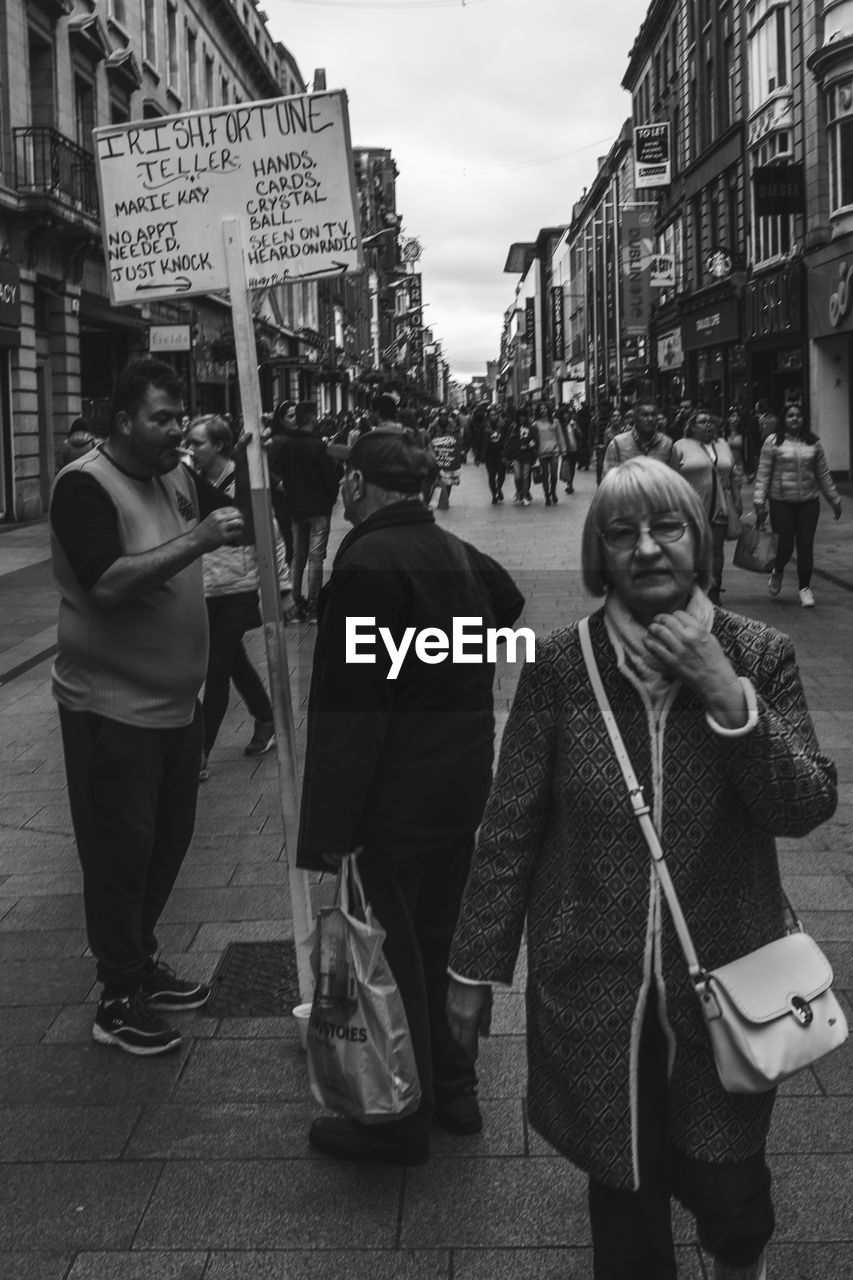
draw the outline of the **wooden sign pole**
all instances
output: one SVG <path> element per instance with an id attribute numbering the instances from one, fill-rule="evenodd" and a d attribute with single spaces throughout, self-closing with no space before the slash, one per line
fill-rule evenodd
<path id="1" fill-rule="evenodd" d="M 276 737 L 280 798 L 301 999 L 304 1003 L 312 999 L 313 983 L 307 941 L 313 926 L 307 872 L 297 870 L 295 833 L 298 819 L 300 788 L 286 646 L 281 611 L 280 591 L 266 457 L 261 440 L 262 420 L 255 337 L 249 305 L 240 219 L 233 217 L 222 221 L 244 429 L 249 435 L 247 454 L 260 583 L 261 608 Z"/>

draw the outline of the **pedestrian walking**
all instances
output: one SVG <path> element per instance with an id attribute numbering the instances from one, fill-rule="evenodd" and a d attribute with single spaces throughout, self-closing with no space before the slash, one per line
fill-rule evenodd
<path id="1" fill-rule="evenodd" d="M 572 410 L 567 406 L 562 406 L 557 412 L 557 416 L 560 426 L 562 460 L 560 466 L 560 478 L 564 481 L 566 494 L 571 495 L 574 491 L 574 480 L 579 457 L 580 441 L 576 417 Z"/>
<path id="2" fill-rule="evenodd" d="M 712 542 L 711 580 L 708 590 L 709 599 L 715 604 L 720 605 L 724 559 L 724 547 L 728 532 L 730 507 L 738 516 L 742 513 L 740 487 L 735 473 L 733 453 L 727 442 L 720 437 L 714 417 L 708 410 L 702 408 L 695 410 L 685 427 L 683 437 L 675 442 L 675 450 L 680 461 L 681 472 L 698 494 L 710 523 Z"/>
<path id="3" fill-rule="evenodd" d="M 284 400 L 277 405 L 269 422 L 269 436 L 266 442 L 267 459 L 270 482 L 270 499 L 277 526 L 284 542 L 286 561 L 289 566 L 293 562 L 293 533 L 291 515 L 279 467 L 279 461 L 285 437 L 296 432 L 296 402 L 292 400 Z"/>
<path id="4" fill-rule="evenodd" d="M 558 500 L 556 491 L 559 467 L 562 451 L 562 434 L 560 425 L 554 414 L 545 402 L 541 402 L 536 406 L 534 426 L 537 436 L 537 457 L 546 507 L 555 505 Z"/>
<path id="5" fill-rule="evenodd" d="M 695 1216 L 701 1244 L 713 1255 L 716 1280 L 759 1280 L 774 1221 L 765 1149 L 775 1094 L 733 1095 L 722 1089 L 699 1002 L 587 673 L 577 625 L 553 634 L 523 670 L 506 728 L 451 951 L 448 1011 L 452 1031 L 473 1056 L 488 1023 L 491 984 L 511 982 L 524 929 L 527 935 L 528 1116 L 535 1129 L 588 1177 L 595 1280 L 676 1280 L 670 1204 L 673 1195 Z M 711 531 L 698 495 L 675 470 L 654 459 L 637 458 L 609 471 L 593 498 L 582 534 L 582 567 L 586 588 L 605 603 L 588 621 L 590 641 L 608 700 L 653 816 L 696 948 L 710 968 L 784 935 L 783 899 L 774 836 L 802 836 L 832 816 L 837 798 L 835 767 L 818 749 L 790 641 L 770 627 L 712 607 L 704 592 L 710 580 Z"/>
<path id="6" fill-rule="evenodd" d="M 300 621 L 315 624 L 331 521 L 331 513 L 337 498 L 339 479 L 337 465 L 315 432 L 317 408 L 313 401 L 297 403 L 294 419 L 294 432 L 283 437 L 277 463 L 291 516 L 293 535 L 293 555 L 291 566 L 293 601 Z M 307 588 L 304 582 L 307 568 Z"/>
<path id="7" fill-rule="evenodd" d="M 59 448 L 56 461 L 57 470 L 61 470 L 65 466 L 83 456 L 95 447 L 97 439 L 83 417 L 79 416 L 74 418 L 66 436 Z"/>
<path id="8" fill-rule="evenodd" d="M 504 501 L 503 487 L 506 476 L 506 461 L 504 455 L 507 438 L 507 423 L 496 407 L 492 406 L 486 411 L 481 429 L 479 433 L 480 451 L 476 461 L 482 461 L 486 468 L 492 504 L 498 504 Z"/>
<path id="9" fill-rule="evenodd" d="M 533 466 L 538 454 L 538 437 L 531 422 L 529 411 L 525 406 L 519 406 L 515 414 L 515 419 L 509 431 L 506 447 L 506 455 L 512 466 L 515 485 L 514 504 L 528 507 L 531 503 L 531 478 Z"/>
<path id="10" fill-rule="evenodd" d="M 52 560 L 61 596 L 52 684 L 59 711 L 71 816 L 82 870 L 87 933 L 102 989 L 92 1029 L 93 1039 L 136 1055 L 155 1055 L 177 1048 L 182 1037 L 156 1011 L 198 1008 L 210 994 L 205 983 L 181 979 L 159 959 L 156 928 L 192 838 L 202 745 L 202 714 L 198 699 L 206 669 L 208 640 L 201 556 L 243 538 L 243 515 L 225 498 L 197 486 L 181 459 L 182 385 L 169 364 L 146 357 L 127 366 L 118 379 L 113 398 L 110 433 L 101 446 L 68 465 L 55 480 L 50 505 Z"/>
<path id="11" fill-rule="evenodd" d="M 462 1135 L 481 1128 L 475 1066 L 450 1036 L 445 1011 L 448 951 L 478 825 L 490 784 L 494 734 L 493 664 L 422 661 L 413 647 L 392 673 L 389 656 L 377 646 L 375 660 L 347 660 L 347 629 L 351 618 L 371 619 L 375 637 L 384 626 L 398 648 L 407 633 L 453 634 L 454 618 L 480 618 L 484 627 L 509 626 L 520 614 L 524 601 L 508 574 L 491 558 L 440 528 L 419 495 L 432 462 L 412 437 L 377 429 L 358 440 L 345 464 L 342 492 L 345 518 L 355 526 L 340 545 L 329 583 L 323 589 L 309 700 L 304 777 L 297 856 L 298 866 L 320 872 L 360 848 L 359 867 L 367 898 L 386 932 L 384 950 L 404 1001 L 423 1097 L 417 1113 L 382 1125 L 363 1126 L 341 1117 L 321 1117 L 311 1125 L 310 1142 L 321 1151 L 339 1158 L 412 1165 L 427 1159 L 431 1121 Z"/>
<path id="12" fill-rule="evenodd" d="M 773 435 L 769 435 L 762 446 L 753 492 L 753 506 L 759 522 L 766 518 L 768 503 L 771 526 L 778 539 L 775 561 L 768 584 L 769 595 L 776 597 L 781 593 L 785 569 L 796 547 L 799 600 L 802 608 L 813 608 L 816 604 L 811 582 L 814 565 L 814 542 L 820 511 L 820 493 L 832 507 L 836 522 L 841 517 L 842 503 L 831 474 L 821 440 L 807 429 L 802 405 L 792 402 L 785 410 L 781 425 Z"/>
<path id="13" fill-rule="evenodd" d="M 234 685 L 254 720 L 253 736 L 244 749 L 246 756 L 262 755 L 275 745 L 275 731 L 272 706 L 262 681 L 245 650 L 244 639 L 246 632 L 262 626 L 259 604 L 259 574 L 251 511 L 244 508 L 245 545 L 225 546 L 205 554 L 203 561 L 204 589 L 209 628 L 209 648 L 203 700 L 204 742 L 199 778 L 201 782 L 209 779 L 209 760 L 229 703 L 230 685 Z M 204 480 L 236 506 L 242 506 L 238 498 L 238 463 L 232 455 L 234 447 L 231 429 L 219 415 L 204 415 L 191 421 L 186 439 L 194 468 Z M 279 573 L 287 575 L 282 539 L 278 540 Z M 242 497 L 248 490 L 248 475 L 243 465 L 244 484 Z"/>
<path id="14" fill-rule="evenodd" d="M 677 469 L 681 466 L 673 439 L 658 430 L 657 421 L 657 407 L 653 399 L 639 399 L 635 406 L 635 420 L 630 430 L 616 433 L 607 446 L 603 460 L 602 472 L 605 476 L 611 469 L 630 458 L 641 456 L 656 458 Z"/>
<path id="15" fill-rule="evenodd" d="M 435 432 L 431 441 L 431 447 L 437 469 L 437 481 L 430 504 L 433 509 L 449 509 L 449 498 L 451 490 L 460 483 L 461 447 L 459 439 L 449 414 L 442 409 L 436 416 Z"/>

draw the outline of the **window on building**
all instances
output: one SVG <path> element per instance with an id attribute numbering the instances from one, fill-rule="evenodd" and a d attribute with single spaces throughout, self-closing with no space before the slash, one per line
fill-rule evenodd
<path id="1" fill-rule="evenodd" d="M 222 105 L 228 105 L 230 100 L 229 97 L 229 89 L 230 91 L 229 81 L 227 77 L 223 75 L 220 80 L 220 101 Z"/>
<path id="2" fill-rule="evenodd" d="M 156 8 L 155 0 L 143 0 L 143 46 L 145 59 L 153 66 L 157 67 L 157 41 Z"/>
<path id="3" fill-rule="evenodd" d="M 769 95 L 790 83 L 790 8 L 788 2 L 781 3 L 777 0 L 757 0 L 749 15 L 748 45 L 749 87 L 749 111 L 755 111 Z"/>
<path id="4" fill-rule="evenodd" d="M 720 127 L 722 132 L 728 129 L 735 119 L 735 103 L 734 99 L 735 83 L 734 41 L 732 9 L 730 4 L 725 4 L 720 11 L 720 60 L 721 84 L 720 107 Z"/>
<path id="5" fill-rule="evenodd" d="M 836 213 L 853 207 L 853 76 L 832 86 L 827 96 L 827 123 L 829 146 L 830 212 Z"/>
<path id="6" fill-rule="evenodd" d="M 790 250 L 794 241 L 794 220 L 792 216 L 772 216 L 758 217 L 753 209 L 753 265 L 761 265 L 774 262 L 785 256 Z M 752 154 L 752 170 L 775 161 L 791 161 L 791 136 L 789 131 L 782 130 L 766 139 Z"/>
<path id="7" fill-rule="evenodd" d="M 700 112 L 701 128 L 700 136 L 702 149 L 708 146 L 716 137 L 719 131 L 718 110 L 718 100 L 713 35 L 709 28 L 703 35 L 703 59 L 704 101 L 703 108 Z"/>
<path id="8" fill-rule="evenodd" d="M 211 108 L 214 104 L 214 64 L 213 57 L 209 54 L 205 53 L 204 60 L 204 105 Z"/>
<path id="9" fill-rule="evenodd" d="M 30 107 L 31 121 L 34 126 L 46 126 L 51 127 L 55 126 L 54 93 L 54 46 L 30 31 L 29 44 L 29 63 Z"/>
<path id="10" fill-rule="evenodd" d="M 79 75 L 74 76 L 75 126 L 75 135 L 78 145 L 88 151 L 93 151 L 93 144 L 92 131 L 96 124 L 96 105 L 95 88 L 93 82 Z"/>
<path id="11" fill-rule="evenodd" d="M 108 16 L 116 21 L 123 26 L 126 26 L 127 18 L 127 0 L 108 0 Z"/>
<path id="12" fill-rule="evenodd" d="M 166 30 L 167 48 L 168 86 L 176 93 L 180 94 L 181 87 L 179 41 L 178 36 L 178 22 L 177 9 L 171 4 L 167 4 L 166 10 L 167 22 Z"/>
<path id="13" fill-rule="evenodd" d="M 197 37 L 196 33 L 187 27 L 186 32 L 187 76 L 187 90 L 190 109 L 199 107 L 198 92 L 198 70 Z"/>

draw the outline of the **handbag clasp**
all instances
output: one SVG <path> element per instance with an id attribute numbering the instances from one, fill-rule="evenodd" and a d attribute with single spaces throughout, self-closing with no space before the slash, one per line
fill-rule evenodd
<path id="1" fill-rule="evenodd" d="M 814 1020 L 814 1015 L 812 1007 L 809 1002 L 799 995 L 793 995 L 790 999 L 790 1006 L 792 1012 L 801 1025 L 805 1027 L 809 1026 Z"/>

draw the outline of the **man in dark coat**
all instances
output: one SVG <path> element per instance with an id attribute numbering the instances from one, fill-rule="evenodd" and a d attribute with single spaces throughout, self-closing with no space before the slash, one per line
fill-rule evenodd
<path id="1" fill-rule="evenodd" d="M 297 860 L 304 869 L 327 870 L 356 849 L 367 898 L 386 932 L 385 953 L 399 987 L 407 1015 L 423 1096 L 416 1114 L 370 1128 L 339 1117 L 320 1117 L 310 1129 L 313 1146 L 337 1157 L 403 1164 L 425 1161 L 432 1117 L 455 1133 L 475 1133 L 481 1128 L 474 1065 L 450 1037 L 445 1010 L 448 953 L 478 827 L 491 782 L 494 736 L 493 667 L 471 629 L 476 619 L 482 630 L 510 627 L 525 603 L 511 578 L 494 560 L 439 527 L 419 497 L 431 460 L 412 435 L 379 427 L 358 439 L 349 454 L 341 487 L 345 515 L 354 526 L 339 548 L 330 581 L 322 593 L 309 703 L 304 780 Z M 450 641 L 462 620 L 469 629 L 465 658 Z"/>

